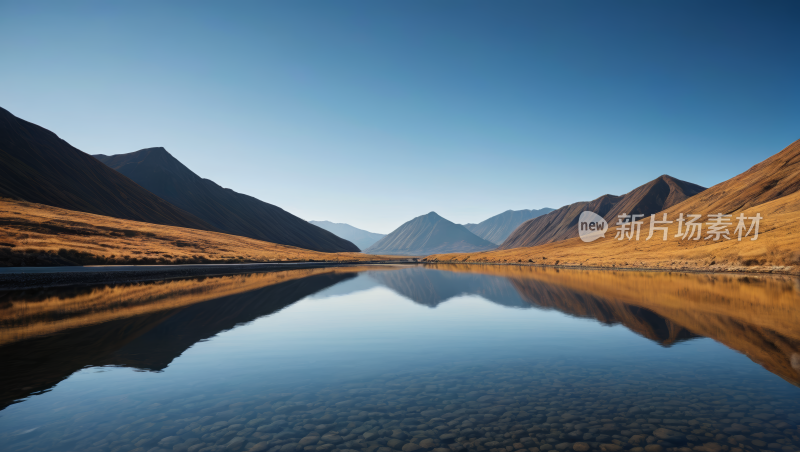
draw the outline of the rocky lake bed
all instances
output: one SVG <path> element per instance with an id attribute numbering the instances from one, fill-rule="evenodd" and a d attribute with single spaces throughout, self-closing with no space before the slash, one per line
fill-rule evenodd
<path id="1" fill-rule="evenodd" d="M 123 395 L 125 410 L 110 402 L 104 412 L 89 404 L 84 412 L 36 431 L 5 438 L 18 451 L 55 450 L 159 452 L 164 451 L 374 452 L 545 451 L 718 452 L 766 451 L 789 452 L 800 450 L 798 400 L 780 398 L 763 391 L 742 388 L 734 377 L 726 381 L 705 381 L 693 372 L 682 372 L 684 379 L 648 378 L 646 366 L 625 375 L 581 369 L 576 366 L 540 362 L 531 366 L 507 364 L 496 369 L 464 369 L 422 374 L 390 375 L 328 387 L 295 388 L 298 392 L 280 392 L 252 395 L 240 391 L 139 403 Z"/>

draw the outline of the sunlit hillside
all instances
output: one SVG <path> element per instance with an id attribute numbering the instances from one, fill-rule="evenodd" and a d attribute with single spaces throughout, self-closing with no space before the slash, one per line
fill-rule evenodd
<path id="1" fill-rule="evenodd" d="M 672 223 L 667 225 L 667 240 L 663 240 L 663 231 L 654 231 L 654 236 L 649 241 L 650 217 L 643 218 L 639 238 L 616 239 L 617 226 L 611 223 L 604 237 L 586 244 L 578 237 L 531 247 L 525 247 L 476 253 L 440 254 L 429 256 L 427 261 L 515 263 L 574 266 L 670 269 L 697 269 L 719 271 L 756 271 L 790 273 L 796 274 L 800 268 L 800 154 L 800 140 L 770 158 L 754 166 L 749 170 L 686 200 L 656 215 L 656 220 L 662 220 L 665 213 Z M 676 221 L 681 214 L 702 214 L 701 239 L 676 237 L 680 224 Z M 708 214 L 729 214 L 728 239 L 708 239 Z M 747 218 L 760 217 L 757 240 L 754 228 L 748 236 L 745 230 L 740 241 L 735 231 L 740 213 Z M 750 229 L 753 220 L 746 220 L 744 227 Z"/>
<path id="2" fill-rule="evenodd" d="M 385 260 L 385 257 L 355 253 L 323 253 L 222 233 L 126 220 L 8 199 L 0 199 L 0 265 L 12 266 L 29 265 L 155 264 L 180 263 L 213 263 L 303 261 L 325 261 L 348 262 Z"/>

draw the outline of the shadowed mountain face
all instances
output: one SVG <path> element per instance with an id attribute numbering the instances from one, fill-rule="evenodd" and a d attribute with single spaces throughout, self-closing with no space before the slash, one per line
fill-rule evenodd
<path id="1" fill-rule="evenodd" d="M 114 365 L 154 371 L 162 370 L 195 343 L 260 317 L 272 314 L 309 295 L 354 277 L 354 273 L 324 273 L 278 283 L 281 278 L 265 281 L 268 286 L 192 304 L 152 311 L 139 315 L 61 331 L 57 333 L 13 342 L 0 347 L 0 361 L 16 371 L 0 373 L 0 410 L 18 399 L 40 391 L 45 391 L 78 370 L 88 366 Z M 131 286 L 130 295 L 151 287 L 164 292 L 146 296 L 145 304 L 159 303 L 194 292 L 201 292 L 204 287 L 215 282 L 215 278 L 185 282 L 177 281 L 166 284 L 180 286 L 174 290 L 153 284 Z M 235 287 L 248 286 L 240 281 L 233 281 Z M 238 277 L 223 277 L 218 280 L 234 279 Z"/>
<path id="2" fill-rule="evenodd" d="M 164 148 L 156 147 L 131 153 L 110 156 L 98 155 L 94 157 L 158 196 L 204 220 L 222 232 L 305 249 L 327 252 L 359 252 L 354 244 L 287 212 L 280 208 L 252 197 L 221 187 L 212 181 L 201 178 L 168 153 Z"/>
<path id="3" fill-rule="evenodd" d="M 408 255 L 417 256 L 439 253 L 484 251 L 495 248 L 494 244 L 475 235 L 462 225 L 455 224 L 443 218 L 434 212 L 418 217 L 404 224 L 364 251 L 371 254 Z"/>
<path id="4" fill-rule="evenodd" d="M 466 224 L 464 225 L 469 231 L 486 240 L 498 245 L 502 244 L 511 233 L 521 224 L 526 221 L 546 214 L 554 210 L 546 207 L 541 209 L 511 211 L 513 210 L 509 210 L 494 216 L 477 224 Z"/>
<path id="5" fill-rule="evenodd" d="M 589 210 L 590 204 L 601 210 L 592 210 L 602 216 L 608 212 L 620 198 L 607 194 L 591 203 L 587 202 L 579 202 L 565 206 L 547 214 L 525 222 L 512 232 L 508 237 L 497 249 L 505 249 L 532 246 L 559 240 L 563 237 L 567 237 L 572 229 L 577 229 L 577 223 L 581 212 Z"/>
<path id="6" fill-rule="evenodd" d="M 310 221 L 310 223 L 328 231 L 342 238 L 351 242 L 357 246 L 362 250 L 367 249 L 379 240 L 386 236 L 383 234 L 379 234 L 356 228 L 348 224 L 342 223 L 335 223 L 327 221 Z"/>
<path id="7" fill-rule="evenodd" d="M 578 222 L 580 214 L 584 211 L 591 211 L 605 218 L 609 225 L 615 225 L 620 214 L 641 214 L 647 216 L 663 211 L 705 190 L 703 187 L 673 178 L 667 175 L 662 176 L 622 196 L 604 195 L 590 202 L 578 202 L 561 208 L 523 223 L 507 237 L 498 249 L 507 249 L 533 246 L 578 237 Z"/>
<path id="8" fill-rule="evenodd" d="M 107 167 L 89 155 L 73 147 L 49 130 L 23 120 L 0 108 L 0 196 L 84 212 L 151 223 L 215 231 L 212 225 L 156 196 L 125 176 Z"/>
<path id="9" fill-rule="evenodd" d="M 650 215 L 667 209 L 705 190 L 705 188 L 698 185 L 676 179 L 666 175 L 662 176 L 622 196 L 618 203 L 604 216 L 609 223 L 615 224 L 619 215 L 625 214 L 629 215 L 634 214 Z M 578 237 L 577 227 L 572 236 Z"/>

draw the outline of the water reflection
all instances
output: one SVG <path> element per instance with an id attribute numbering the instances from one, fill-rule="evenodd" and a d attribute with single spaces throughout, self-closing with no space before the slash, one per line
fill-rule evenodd
<path id="1" fill-rule="evenodd" d="M 496 304 L 508 307 L 521 308 L 528 308 L 533 307 L 521 295 L 514 286 L 511 280 L 502 276 L 489 275 L 473 276 L 477 273 L 458 273 L 447 271 L 434 271 L 421 267 L 414 267 L 388 272 L 370 272 L 369 276 L 376 281 L 403 296 L 419 304 L 433 308 L 452 298 L 463 295 L 477 295 Z"/>
<path id="2" fill-rule="evenodd" d="M 357 267 L 330 269 L 309 269 L 242 275 L 226 276 L 55 291 L 5 293 L 0 314 L 0 361 L 8 371 L 0 373 L 0 408 L 31 394 L 45 391 L 79 369 L 90 366 L 125 366 L 143 370 L 160 371 L 195 343 L 237 326 L 276 312 L 300 299 L 353 277 L 365 268 Z"/>
<path id="3" fill-rule="evenodd" d="M 608 324 L 620 323 L 645 337 L 665 345 L 695 337 L 708 337 L 742 353 L 792 384 L 800 387 L 800 287 L 795 277 L 763 277 L 759 276 L 617 271 L 573 270 L 566 271 L 548 268 L 453 265 L 434 267 L 443 271 L 506 277 L 522 297 L 535 306 L 557 310 L 575 316 L 593 318 Z"/>
<path id="4" fill-rule="evenodd" d="M 503 306 L 554 309 L 573 316 L 595 319 L 605 324 L 621 324 L 633 331 L 664 346 L 699 337 L 712 338 L 743 354 L 796 386 L 800 386 L 800 292 L 797 278 L 735 275 L 557 269 L 517 266 L 472 265 L 433 265 L 423 268 L 412 268 L 370 275 L 376 280 L 400 294 L 422 305 L 435 307 L 455 296 L 473 294 Z"/>
<path id="5" fill-rule="evenodd" d="M 1 294 L 0 303 L 0 404 L 0 443 L 11 450 L 244 451 L 297 452 L 412 452 L 511 451 L 692 452 L 797 451 L 800 403 L 795 389 L 703 336 L 722 343 L 796 386 L 800 384 L 800 291 L 794 278 L 554 269 L 469 265 L 410 267 L 372 266 L 301 270 L 112 286 Z M 107 369 L 109 374 L 88 374 L 80 368 Z M 620 328 L 606 328 L 599 325 L 622 325 L 647 341 Z"/>
<path id="6" fill-rule="evenodd" d="M 541 268 L 468 265 L 429 266 L 425 268 L 363 267 L 300 270 L 81 289 L 3 294 L 0 316 L 0 359 L 11 372 L 2 372 L 0 399 L 2 406 L 53 386 L 79 369 L 89 366 L 116 365 L 154 371 L 162 370 L 195 343 L 252 320 L 273 313 L 301 299 L 326 289 L 330 295 L 343 295 L 380 284 L 424 306 L 435 307 L 456 296 L 475 295 L 505 307 L 552 309 L 574 316 L 595 319 L 605 324 L 619 324 L 664 346 L 699 337 L 710 337 L 741 353 L 792 384 L 800 386 L 800 300 L 796 278 L 646 272 L 545 269 Z M 343 282 L 353 279 L 358 272 L 365 272 L 369 277 L 351 285 Z"/>

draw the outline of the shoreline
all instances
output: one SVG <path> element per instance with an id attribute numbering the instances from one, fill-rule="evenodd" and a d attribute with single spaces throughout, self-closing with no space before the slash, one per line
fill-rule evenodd
<path id="1" fill-rule="evenodd" d="M 385 260 L 387 261 L 319 262 L 246 263 L 242 264 L 208 264 L 120 266 L 44 267 L 8 267 L 0 268 L 0 291 L 12 291 L 75 286 L 84 286 L 146 282 L 197 277 L 217 276 L 280 270 L 358 266 L 377 264 L 409 265 L 419 263 L 407 260 Z"/>
<path id="2" fill-rule="evenodd" d="M 624 267 L 568 265 L 553 265 L 518 262 L 464 262 L 399 259 L 398 260 L 341 262 L 337 261 L 321 262 L 317 261 L 268 263 L 211 264 L 157 265 L 140 265 L 61 267 L 0 267 L 0 291 L 12 291 L 75 286 L 88 286 L 110 284 L 121 284 L 200 277 L 215 276 L 282 270 L 373 265 L 482 265 L 548 268 L 571 270 L 575 269 L 678 273 L 736 274 L 743 275 L 772 275 L 800 277 L 800 273 L 793 267 L 773 267 L 763 268 L 741 267 L 697 268 L 673 268 L 628 266 Z"/>
<path id="3" fill-rule="evenodd" d="M 716 268 L 693 268 L 689 267 L 681 268 L 643 267 L 628 266 L 624 267 L 610 266 L 555 265 L 542 264 L 519 262 L 474 262 L 434 261 L 421 260 L 420 263 L 426 265 L 434 264 L 439 265 L 481 265 L 514 266 L 544 268 L 567 269 L 607 270 L 624 271 L 656 272 L 701 273 L 724 274 L 759 275 L 776 275 L 783 276 L 800 277 L 800 270 L 795 266 L 787 267 L 791 270 L 785 270 L 786 267 L 772 266 L 768 269 L 747 267 L 731 267 L 731 266 Z"/>

